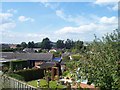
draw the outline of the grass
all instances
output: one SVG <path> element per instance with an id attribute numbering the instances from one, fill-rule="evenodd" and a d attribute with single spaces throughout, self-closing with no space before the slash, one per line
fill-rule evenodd
<path id="1" fill-rule="evenodd" d="M 57 87 L 57 81 L 50 81 L 49 84 L 49 88 L 54 88 L 52 89 L 57 88 L 64 88 L 65 86 L 60 84 L 59 83 Z M 48 86 L 47 81 L 43 79 L 40 79 L 40 88 L 47 88 Z M 32 80 L 34 81 L 29 81 L 28 84 L 33 86 L 36 87 L 37 87 L 37 80 Z"/>

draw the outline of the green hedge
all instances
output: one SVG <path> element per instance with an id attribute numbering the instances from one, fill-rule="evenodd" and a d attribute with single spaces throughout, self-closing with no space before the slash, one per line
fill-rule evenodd
<path id="1" fill-rule="evenodd" d="M 24 81 L 24 77 L 21 76 L 17 74 L 8 74 L 8 76 L 12 77 L 19 80 Z"/>
<path id="2" fill-rule="evenodd" d="M 44 77 L 44 69 L 28 69 L 24 70 L 16 71 L 15 74 L 22 75 L 20 76 L 24 77 L 25 82 L 26 81 L 29 81 L 39 79 Z"/>
<path id="3" fill-rule="evenodd" d="M 11 61 L 12 65 L 12 71 L 16 70 L 20 70 L 24 68 L 27 68 L 29 66 L 27 61 L 25 60 L 18 60 L 16 61 Z M 10 64 L 10 62 L 4 62 L 3 64 L 5 65 L 3 66 L 9 68 Z"/>

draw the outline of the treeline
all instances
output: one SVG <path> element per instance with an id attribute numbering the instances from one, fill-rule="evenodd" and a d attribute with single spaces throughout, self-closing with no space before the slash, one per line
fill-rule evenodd
<path id="1" fill-rule="evenodd" d="M 75 41 L 68 39 L 66 41 L 62 40 L 57 40 L 57 42 L 52 42 L 49 38 L 45 38 L 41 41 L 43 42 L 34 43 L 34 41 L 26 43 L 27 42 L 22 42 L 22 43 L 17 45 L 17 47 L 22 48 L 36 48 L 49 49 L 53 48 L 64 49 L 73 49 L 73 48 L 81 50 L 79 49 L 82 49 L 84 47 L 85 49 L 84 44 L 84 42 L 82 41 L 77 40 L 79 41 Z"/>

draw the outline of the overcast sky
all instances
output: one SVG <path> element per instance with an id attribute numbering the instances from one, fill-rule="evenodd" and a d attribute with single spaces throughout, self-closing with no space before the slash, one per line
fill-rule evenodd
<path id="1" fill-rule="evenodd" d="M 113 30 L 118 28 L 118 3 L 116 2 L 102 2 L 102 0 L 97 0 L 93 2 L 2 2 L 0 5 L 2 4 L 2 6 L 0 14 L 0 24 L 0 36 L 2 36 L 2 38 L 1 42 L 6 43 L 20 43 L 24 41 L 26 42 L 31 41 L 40 42 L 43 38 L 47 37 L 52 41 L 56 41 L 59 39 L 65 40 L 68 38 L 74 40 L 92 41 L 94 38 L 94 34 L 100 38 L 105 34 L 113 32 Z M 109 1 L 113 1 L 115 0 L 111 0 Z M 106 1 L 108 0 L 103 0 Z"/>

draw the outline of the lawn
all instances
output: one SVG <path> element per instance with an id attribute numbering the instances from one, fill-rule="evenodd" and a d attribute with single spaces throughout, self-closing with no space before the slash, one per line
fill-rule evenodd
<path id="1" fill-rule="evenodd" d="M 57 81 L 50 81 L 49 84 L 49 88 L 65 88 L 65 85 L 58 84 L 58 87 L 57 85 Z M 42 79 L 40 79 L 40 88 L 47 88 L 48 87 L 47 82 L 46 80 Z M 33 86 L 36 87 L 37 87 L 37 80 L 32 80 L 34 81 L 29 81 L 28 84 Z"/>

